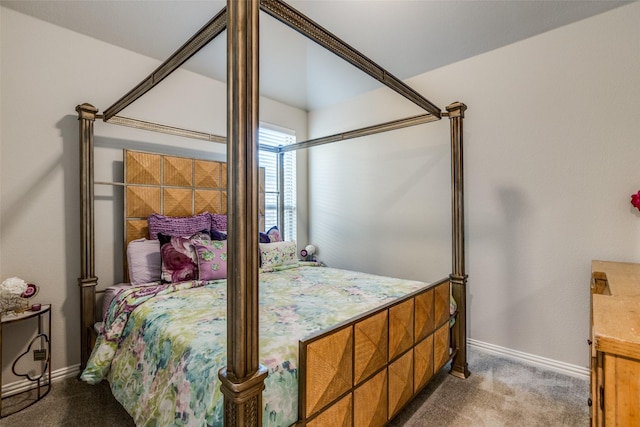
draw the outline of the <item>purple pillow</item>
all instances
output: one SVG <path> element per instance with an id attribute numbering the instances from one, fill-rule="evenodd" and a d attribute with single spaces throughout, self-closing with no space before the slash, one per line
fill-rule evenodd
<path id="1" fill-rule="evenodd" d="M 221 241 L 223 240 L 227 240 L 227 234 L 223 232 L 212 228 L 211 231 L 211 240 Z"/>
<path id="2" fill-rule="evenodd" d="M 197 256 L 199 276 L 199 280 L 212 280 L 223 279 L 227 277 L 227 240 L 214 240 L 210 241 L 192 240 Z"/>
<path id="3" fill-rule="evenodd" d="M 214 229 L 220 231 L 227 231 L 227 216 L 225 215 L 212 213 L 211 215 L 210 213 L 211 225 L 211 229 Z"/>
<path id="4" fill-rule="evenodd" d="M 267 232 L 268 238 L 269 236 L 269 241 L 270 243 L 279 242 L 283 241 L 279 230 L 277 226 L 272 226 Z M 269 242 L 264 242 L 267 243 Z"/>
<path id="5" fill-rule="evenodd" d="M 271 242 L 269 237 L 267 233 L 263 232 L 259 232 L 259 243 L 269 243 Z"/>
<path id="6" fill-rule="evenodd" d="M 190 237 L 170 236 L 160 233 L 158 235 L 160 243 L 160 251 L 162 263 L 161 272 L 161 280 L 165 283 L 173 283 L 197 279 L 198 275 L 197 256 Z"/>
<path id="7" fill-rule="evenodd" d="M 204 213 L 188 217 L 171 217 L 158 214 L 153 214 L 149 215 L 148 220 L 149 233 L 151 239 L 158 239 L 158 234 L 161 233 L 170 236 L 188 237 L 202 230 L 211 230 L 211 217 L 209 213 Z"/>

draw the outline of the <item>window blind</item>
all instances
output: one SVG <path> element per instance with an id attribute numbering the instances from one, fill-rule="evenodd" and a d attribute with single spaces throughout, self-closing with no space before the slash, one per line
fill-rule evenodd
<path id="1" fill-rule="evenodd" d="M 259 149 L 259 166 L 265 168 L 265 229 L 267 230 L 276 224 L 286 240 L 296 240 L 297 213 L 296 208 L 296 155 L 294 150 L 281 155 L 267 150 Z M 270 147 L 286 146 L 296 142 L 295 133 L 290 130 L 262 123 L 258 131 L 258 141 L 260 145 Z M 280 224 L 279 199 L 282 195 L 284 199 L 284 210 L 282 214 L 282 224 Z M 281 180 L 279 174 L 279 160 L 284 161 L 284 175 Z"/>

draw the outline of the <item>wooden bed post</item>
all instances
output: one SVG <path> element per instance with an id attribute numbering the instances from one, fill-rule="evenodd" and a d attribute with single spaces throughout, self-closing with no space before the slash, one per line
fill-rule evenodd
<path id="1" fill-rule="evenodd" d="M 95 290 L 98 279 L 95 274 L 94 198 L 94 153 L 93 149 L 94 137 L 94 123 L 98 110 L 92 105 L 85 103 L 76 107 L 79 122 L 80 162 L 81 247 L 81 275 L 78 281 L 80 287 L 81 331 L 81 370 L 85 369 L 93 344 L 93 326 L 95 319 Z"/>
<path id="2" fill-rule="evenodd" d="M 463 124 L 464 112 L 467 108 L 465 104 L 457 102 L 446 107 L 450 121 L 451 137 L 452 177 L 452 271 L 450 278 L 452 289 L 452 294 L 458 306 L 458 315 L 453 330 L 453 336 L 456 353 L 452 362 L 451 374 L 461 378 L 467 378 L 470 374 L 467 361 L 466 314 L 467 310 L 466 303 L 466 286 L 468 277 L 465 272 L 464 206 L 463 148 Z"/>
<path id="3" fill-rule="evenodd" d="M 258 255 L 259 175 L 257 155 L 257 135 L 259 120 L 259 72 L 259 0 L 228 0 L 227 5 L 227 58 L 228 89 L 227 100 L 228 121 L 227 132 L 228 137 L 227 158 L 228 188 L 228 267 L 227 290 L 227 367 L 220 370 L 221 390 L 224 395 L 224 426 L 262 426 L 262 392 L 268 369 L 259 364 L 258 331 Z"/>

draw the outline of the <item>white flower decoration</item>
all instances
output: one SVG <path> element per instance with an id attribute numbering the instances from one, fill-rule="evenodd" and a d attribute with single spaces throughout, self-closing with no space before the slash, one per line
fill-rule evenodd
<path id="1" fill-rule="evenodd" d="M 23 280 L 17 277 L 12 277 L 3 281 L 0 286 L 0 290 L 6 291 L 12 294 L 21 295 L 27 288 L 27 283 Z"/>

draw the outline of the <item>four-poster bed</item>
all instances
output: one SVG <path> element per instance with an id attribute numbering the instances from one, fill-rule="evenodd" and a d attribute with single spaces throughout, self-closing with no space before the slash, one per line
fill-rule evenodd
<path id="1" fill-rule="evenodd" d="M 280 153 L 435 121 L 446 115 L 450 118 L 452 173 L 452 272 L 449 277 L 408 291 L 375 307 L 371 307 L 300 339 L 298 359 L 298 425 L 384 425 L 425 385 L 433 374 L 451 360 L 451 374 L 464 378 L 469 375 L 466 358 L 466 275 L 465 271 L 462 151 L 462 122 L 466 105 L 459 103 L 450 104 L 444 112 L 392 75 L 309 19 L 279 0 L 229 1 L 226 7 L 144 81 L 99 115 L 97 109 L 89 104 L 79 105 L 80 141 L 82 226 L 81 230 L 82 268 L 80 279 L 82 321 L 81 367 L 87 367 L 94 342 L 93 324 L 96 318 L 96 294 L 93 173 L 93 128 L 96 117 L 106 122 L 217 142 L 227 141 L 227 205 L 228 261 L 226 287 L 226 366 L 218 372 L 224 403 L 224 421 L 226 425 L 262 425 L 262 393 L 268 372 L 260 359 L 259 348 L 259 267 L 259 175 L 257 162 L 258 94 L 258 34 L 260 9 L 278 19 L 378 80 L 425 110 L 425 114 L 300 143 L 279 149 Z M 226 28 L 228 36 L 228 98 L 227 138 L 118 116 L 119 112 L 147 92 Z M 449 293 L 457 303 L 457 312 L 449 313 Z M 384 409 L 370 403 L 373 396 L 384 400 Z M 450 329 L 450 315 L 456 321 Z"/>

